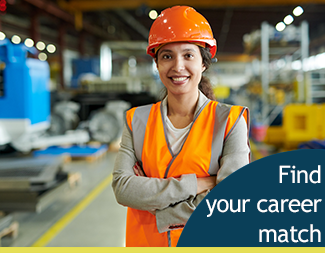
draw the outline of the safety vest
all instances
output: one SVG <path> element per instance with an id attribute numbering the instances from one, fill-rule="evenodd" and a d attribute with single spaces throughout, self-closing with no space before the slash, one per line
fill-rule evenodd
<path id="1" fill-rule="evenodd" d="M 184 143 L 180 150 L 177 154 L 173 154 L 166 137 L 166 126 L 162 110 L 162 102 L 154 104 L 138 107 L 130 109 L 126 114 L 127 125 L 132 134 L 136 158 L 142 166 L 144 172 L 147 177 L 164 178 L 172 177 L 177 178 L 184 174 L 195 174 L 199 177 L 206 177 L 212 175 L 217 175 L 219 168 L 219 161 L 221 157 L 224 143 L 234 128 L 242 114 L 249 125 L 249 113 L 247 108 L 239 106 L 230 106 L 213 101 L 207 100 L 198 113 L 196 114 L 191 127 Z M 155 216 L 148 212 L 131 208 L 128 208 L 127 215 L 126 238 L 126 247 L 143 247 L 148 246 L 153 247 L 176 246 L 183 228 L 167 231 L 169 232 L 159 233 L 156 224 L 156 220 Z"/>

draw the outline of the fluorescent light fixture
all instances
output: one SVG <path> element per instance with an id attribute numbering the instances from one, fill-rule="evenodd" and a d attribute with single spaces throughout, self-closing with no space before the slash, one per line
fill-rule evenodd
<path id="1" fill-rule="evenodd" d="M 158 17 L 158 14 L 156 10 L 151 10 L 149 13 L 149 17 L 154 20 Z"/>
<path id="2" fill-rule="evenodd" d="M 277 27 L 275 27 L 277 31 L 281 32 L 282 31 L 286 28 L 286 26 L 283 22 L 279 22 L 276 26 Z"/>
<path id="3" fill-rule="evenodd" d="M 276 62 L 276 66 L 278 67 L 278 69 L 284 68 L 286 64 L 285 60 L 281 59 L 280 59 Z"/>
<path id="4" fill-rule="evenodd" d="M 4 40 L 6 37 L 6 35 L 2 32 L 0 32 L 0 40 Z"/>
<path id="5" fill-rule="evenodd" d="M 321 53 L 313 56 L 311 56 L 305 59 L 304 60 L 303 62 L 300 60 L 293 61 L 291 64 L 291 68 L 294 70 L 299 70 L 303 69 L 305 71 L 310 71 L 322 69 L 325 69 L 325 53 Z"/>
<path id="6" fill-rule="evenodd" d="M 33 47 L 34 43 L 34 41 L 32 39 L 28 38 L 27 38 L 24 43 L 27 47 Z"/>
<path id="7" fill-rule="evenodd" d="M 49 53 L 54 53 L 56 51 L 56 47 L 52 44 L 49 44 L 49 46 L 48 44 L 46 48 Z"/>
<path id="8" fill-rule="evenodd" d="M 106 44 L 102 44 L 100 50 L 100 78 L 104 81 L 108 81 L 111 79 L 112 75 L 112 52 L 110 47 Z"/>
<path id="9" fill-rule="evenodd" d="M 286 25 L 290 25 L 294 20 L 294 19 L 291 15 L 287 15 L 284 19 L 284 22 Z"/>
<path id="10" fill-rule="evenodd" d="M 317 69 L 324 69 L 325 67 L 325 53 L 320 54 L 316 55 L 315 59 L 316 63 L 315 66 L 316 64 Z"/>
<path id="11" fill-rule="evenodd" d="M 300 16 L 304 11 L 302 7 L 301 6 L 297 6 L 293 11 L 293 14 L 296 16 Z"/>
<path id="12" fill-rule="evenodd" d="M 295 70 L 300 70 L 302 67 L 302 62 L 299 60 L 295 60 L 297 61 L 293 61 L 291 64 L 292 69 Z"/>
<path id="13" fill-rule="evenodd" d="M 17 35 L 13 35 L 11 39 L 12 43 L 17 44 L 19 44 L 21 42 L 21 38 Z"/>
<path id="14" fill-rule="evenodd" d="M 41 41 L 39 41 L 38 43 L 37 41 L 36 48 L 41 51 L 45 49 L 45 43 Z"/>
<path id="15" fill-rule="evenodd" d="M 48 60 L 47 59 L 47 55 L 44 53 L 40 53 L 38 56 L 39 60 L 44 61 Z"/>
<path id="16" fill-rule="evenodd" d="M 129 67 L 134 68 L 136 67 L 137 63 L 136 58 L 134 56 L 130 56 L 128 62 Z"/>

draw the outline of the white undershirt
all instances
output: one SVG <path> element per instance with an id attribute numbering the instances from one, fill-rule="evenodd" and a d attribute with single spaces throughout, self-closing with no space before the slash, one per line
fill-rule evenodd
<path id="1" fill-rule="evenodd" d="M 166 115 L 167 136 L 173 154 L 177 154 L 180 150 L 182 145 L 185 141 L 187 135 L 190 129 L 193 122 L 192 122 L 187 126 L 184 128 L 179 129 L 174 127 L 172 123 Z"/>
<path id="2" fill-rule="evenodd" d="M 169 119 L 167 115 L 167 98 L 168 97 L 164 98 L 162 102 L 163 108 L 163 112 L 166 125 L 167 136 L 170 146 L 171 150 L 175 156 L 180 150 L 182 146 L 186 139 L 186 137 L 193 123 L 192 121 L 187 127 L 181 129 L 177 128 L 175 128 Z M 197 106 L 194 117 L 195 117 L 199 110 L 203 105 L 205 101 L 206 97 L 202 96 L 200 90 L 199 92 L 199 96 Z"/>

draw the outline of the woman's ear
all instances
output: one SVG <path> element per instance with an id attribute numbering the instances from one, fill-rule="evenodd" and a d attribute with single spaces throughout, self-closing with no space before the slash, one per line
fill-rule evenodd
<path id="1" fill-rule="evenodd" d="M 203 73 L 206 69 L 206 67 L 203 63 L 202 65 L 202 71 Z"/>

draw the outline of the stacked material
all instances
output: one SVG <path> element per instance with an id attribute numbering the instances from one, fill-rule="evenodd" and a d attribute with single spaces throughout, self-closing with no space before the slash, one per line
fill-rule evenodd
<path id="1" fill-rule="evenodd" d="M 54 157 L 34 158 L 10 158 L 0 159 L 0 210 L 5 211 L 29 211 L 40 212 L 45 208 L 56 200 L 64 190 L 67 183 L 67 173 L 62 172 L 63 158 L 59 156 L 52 156 Z"/>

